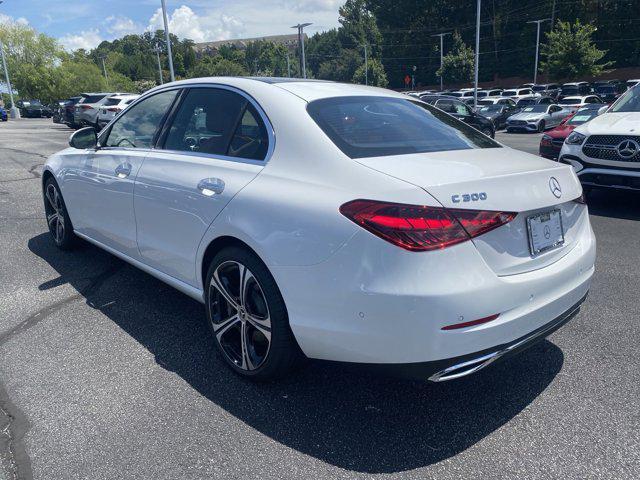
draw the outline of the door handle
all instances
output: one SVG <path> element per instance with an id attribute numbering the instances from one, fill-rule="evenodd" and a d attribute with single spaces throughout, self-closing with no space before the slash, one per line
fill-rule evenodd
<path id="1" fill-rule="evenodd" d="M 204 195 L 208 196 L 212 196 L 216 194 L 222 194 L 224 190 L 225 186 L 225 182 L 221 179 L 217 178 L 207 178 L 202 180 L 198 183 L 197 187 Z"/>
<path id="2" fill-rule="evenodd" d="M 115 173 L 118 178 L 124 178 L 128 177 L 131 172 L 132 168 L 132 165 L 128 163 L 123 163 L 119 165 L 115 168 Z"/>

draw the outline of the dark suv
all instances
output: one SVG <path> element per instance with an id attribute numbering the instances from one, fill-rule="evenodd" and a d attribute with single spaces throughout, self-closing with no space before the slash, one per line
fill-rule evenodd
<path id="1" fill-rule="evenodd" d="M 561 89 L 559 84 L 555 83 L 548 84 L 537 84 L 532 86 L 531 88 L 534 93 L 543 96 L 547 96 L 557 100 L 560 95 Z"/>
<path id="2" fill-rule="evenodd" d="M 463 121 L 493 139 L 495 135 L 495 129 L 493 121 L 474 111 L 464 103 L 457 99 L 453 98 L 429 96 L 426 96 L 421 99 L 430 104 Z"/>
<path id="3" fill-rule="evenodd" d="M 617 80 L 610 80 L 606 81 L 598 81 L 593 83 L 593 90 L 604 102 L 609 104 L 614 102 L 620 95 L 626 91 L 626 85 L 621 82 Z"/>

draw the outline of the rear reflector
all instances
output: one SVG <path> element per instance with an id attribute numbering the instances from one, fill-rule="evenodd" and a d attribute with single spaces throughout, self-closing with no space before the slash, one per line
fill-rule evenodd
<path id="1" fill-rule="evenodd" d="M 427 251 L 445 248 L 463 242 L 506 224 L 515 218 L 516 213 L 457 209 L 392 203 L 369 200 L 355 200 L 340 206 L 340 212 L 355 223 L 390 243 L 411 251 Z"/>
<path id="2" fill-rule="evenodd" d="M 499 314 L 493 314 L 495 315 L 488 316 L 480 319 L 459 323 L 446 326 L 442 327 L 441 330 L 452 330 L 464 328 L 489 322 L 494 320 L 498 318 Z"/>

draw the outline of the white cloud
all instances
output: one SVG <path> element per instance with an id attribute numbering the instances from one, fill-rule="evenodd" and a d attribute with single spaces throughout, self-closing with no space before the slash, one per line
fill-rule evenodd
<path id="1" fill-rule="evenodd" d="M 105 19 L 106 31 L 111 34 L 117 37 L 123 36 L 129 34 L 139 33 L 144 30 L 143 26 L 128 17 L 120 15 L 111 15 Z"/>
<path id="2" fill-rule="evenodd" d="M 98 29 L 92 29 L 88 30 L 82 31 L 78 35 L 68 34 L 58 39 L 60 43 L 66 50 L 71 51 L 82 48 L 88 50 L 94 48 L 103 41 L 103 39 Z"/>
<path id="3" fill-rule="evenodd" d="M 28 26 L 29 24 L 28 20 L 24 17 L 20 17 L 16 19 L 14 19 L 14 17 L 4 14 L 0 13 L 0 24 L 11 24 L 13 23 L 24 26 Z"/>

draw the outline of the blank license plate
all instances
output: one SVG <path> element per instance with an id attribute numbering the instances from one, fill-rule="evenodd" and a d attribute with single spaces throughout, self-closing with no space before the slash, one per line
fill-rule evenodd
<path id="1" fill-rule="evenodd" d="M 560 209 L 556 209 L 530 216 L 527 219 L 530 249 L 532 255 L 534 256 L 551 249 L 561 246 L 564 242 L 564 237 L 561 213 Z"/>

